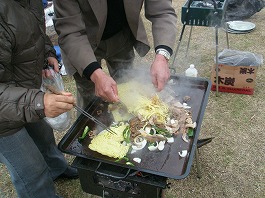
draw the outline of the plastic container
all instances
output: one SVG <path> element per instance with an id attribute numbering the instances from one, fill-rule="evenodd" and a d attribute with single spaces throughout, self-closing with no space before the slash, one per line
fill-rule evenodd
<path id="1" fill-rule="evenodd" d="M 193 77 L 197 77 L 198 73 L 197 69 L 195 68 L 194 64 L 191 64 L 187 70 L 185 72 L 185 76 Z"/>

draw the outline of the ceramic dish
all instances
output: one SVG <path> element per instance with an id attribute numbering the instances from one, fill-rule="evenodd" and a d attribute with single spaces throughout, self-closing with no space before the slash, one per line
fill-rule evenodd
<path id="1" fill-rule="evenodd" d="M 228 23 L 228 27 L 232 30 L 237 31 L 247 31 L 247 32 L 254 29 L 255 28 L 255 24 L 250 22 L 242 21 L 228 21 L 230 22 L 226 22 Z"/>

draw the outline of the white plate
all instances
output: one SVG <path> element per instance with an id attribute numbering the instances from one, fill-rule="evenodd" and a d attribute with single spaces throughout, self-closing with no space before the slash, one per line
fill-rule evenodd
<path id="1" fill-rule="evenodd" d="M 244 31 L 236 31 L 229 28 L 230 29 L 227 29 L 228 34 L 229 33 L 236 34 L 244 34 L 252 32 L 254 30 Z"/>
<path id="2" fill-rule="evenodd" d="M 247 31 L 251 30 L 255 28 L 255 24 L 250 22 L 240 21 L 229 21 L 231 22 L 227 22 L 229 26 L 230 29 L 238 31 Z"/>

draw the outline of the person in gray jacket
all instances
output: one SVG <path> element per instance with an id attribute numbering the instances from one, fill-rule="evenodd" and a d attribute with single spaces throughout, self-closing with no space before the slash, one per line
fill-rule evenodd
<path id="1" fill-rule="evenodd" d="M 54 66 L 55 71 L 59 72 L 55 51 L 48 37 L 45 33 L 44 13 L 41 0 L 1 0 L 0 3 L 0 163 L 6 165 L 19 197 L 23 197 L 50 198 L 57 197 L 53 181 L 59 177 L 66 177 L 73 178 L 78 176 L 76 169 L 70 167 L 65 159 L 63 154 L 58 150 L 55 140 L 52 128 L 42 119 L 46 116 L 49 117 L 55 117 L 63 113 L 72 109 L 75 100 L 71 93 L 66 92 L 62 95 L 58 95 L 42 92 L 40 88 L 42 81 L 43 66 L 46 58 L 49 64 Z"/>
<path id="2" fill-rule="evenodd" d="M 174 10 L 172 6 L 172 0 L 69 0 L 54 0 L 54 7 L 55 15 L 54 22 L 55 28 L 59 36 L 58 40 L 64 64 L 69 74 L 74 76 L 77 87 L 78 104 L 84 108 L 95 95 L 101 97 L 104 101 L 115 102 L 119 100 L 116 83 L 112 77 L 118 70 L 126 69 L 132 67 L 135 55 L 134 48 L 140 56 L 145 56 L 150 48 L 141 14 L 142 7 L 144 6 L 145 16 L 152 24 L 152 33 L 156 55 L 150 69 L 153 84 L 159 92 L 163 89 L 170 76 L 168 61 L 173 52 L 173 49 L 176 37 L 176 28 L 177 18 Z M 102 59 L 106 60 L 107 65 L 110 75 L 105 74 L 101 66 Z"/>

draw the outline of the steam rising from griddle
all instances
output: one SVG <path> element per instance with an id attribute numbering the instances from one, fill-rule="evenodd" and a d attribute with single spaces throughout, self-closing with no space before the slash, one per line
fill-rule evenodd
<path id="1" fill-rule="evenodd" d="M 131 69 L 122 71 L 123 72 L 119 74 L 119 78 L 117 79 L 116 79 L 118 86 L 118 93 L 121 101 L 123 101 L 126 105 L 130 105 L 135 104 L 137 107 L 137 101 L 140 97 L 145 96 L 150 98 L 151 97 L 156 93 L 157 93 L 156 89 L 152 83 L 150 73 L 150 69 L 146 66 L 143 66 Z"/>
<path id="2" fill-rule="evenodd" d="M 132 80 L 136 80 L 144 84 L 151 84 L 150 68 L 146 65 L 142 65 L 140 66 L 136 66 L 130 69 L 127 69 L 120 72 L 119 73 L 117 81 L 118 83 L 121 82 L 127 82 Z"/>
<path id="3" fill-rule="evenodd" d="M 134 68 L 129 70 L 125 70 L 121 73 L 119 74 L 119 78 L 117 79 L 118 89 L 118 93 L 121 101 L 127 105 L 125 106 L 133 106 L 137 107 L 138 103 L 137 102 L 141 99 L 139 98 L 145 97 L 150 98 L 156 95 L 158 95 L 161 100 L 167 103 L 171 100 L 175 99 L 179 96 L 181 96 L 182 91 L 182 87 L 178 87 L 179 93 L 175 93 L 175 91 L 173 91 L 172 86 L 178 86 L 175 82 L 174 80 L 170 80 L 166 85 L 162 91 L 158 92 L 152 83 L 151 77 L 150 74 L 150 70 L 148 66 L 142 66 L 140 67 Z M 190 84 L 187 81 L 186 85 Z"/>

